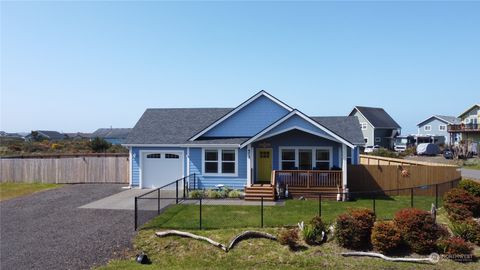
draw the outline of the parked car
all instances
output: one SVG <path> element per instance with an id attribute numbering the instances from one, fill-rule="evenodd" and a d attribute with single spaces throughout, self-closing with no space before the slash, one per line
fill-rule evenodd
<path id="1" fill-rule="evenodd" d="M 453 151 L 450 149 L 446 148 L 443 153 L 444 158 L 447 159 L 453 159 Z"/>
<path id="2" fill-rule="evenodd" d="M 416 151 L 418 156 L 419 155 L 423 155 L 434 156 L 440 153 L 440 150 L 438 145 L 431 143 L 422 143 L 418 145 Z"/>
<path id="3" fill-rule="evenodd" d="M 366 153 L 371 153 L 379 150 L 380 148 L 380 146 L 379 145 L 375 145 L 373 146 L 367 146 L 364 151 Z"/>

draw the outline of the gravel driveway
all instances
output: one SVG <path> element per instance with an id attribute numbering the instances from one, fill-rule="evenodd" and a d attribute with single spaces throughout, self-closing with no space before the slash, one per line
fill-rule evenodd
<path id="1" fill-rule="evenodd" d="M 0 256 L 1 260 L 0 269 L 89 269 L 94 266 L 104 264 L 115 255 L 131 247 L 131 240 L 135 233 L 133 229 L 133 211 L 123 210 L 84 209 L 77 207 L 122 191 L 122 185 L 112 184 L 80 184 L 78 185 L 68 185 L 61 188 L 37 193 L 28 196 L 0 202 Z"/>

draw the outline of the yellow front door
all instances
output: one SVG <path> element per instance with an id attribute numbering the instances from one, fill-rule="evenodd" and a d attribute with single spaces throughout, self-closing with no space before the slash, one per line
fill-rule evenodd
<path id="1" fill-rule="evenodd" d="M 271 173 L 272 169 L 272 149 L 270 148 L 260 148 L 256 150 L 257 177 L 256 182 L 270 182 Z"/>

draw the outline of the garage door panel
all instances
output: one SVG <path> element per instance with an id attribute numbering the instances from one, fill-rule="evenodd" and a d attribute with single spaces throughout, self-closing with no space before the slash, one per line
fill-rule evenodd
<path id="1" fill-rule="evenodd" d="M 142 184 L 143 188 L 156 188 L 161 187 L 183 177 L 183 154 L 174 152 L 152 152 L 144 153 L 142 160 Z M 175 189 L 175 185 L 171 185 L 168 189 Z"/>

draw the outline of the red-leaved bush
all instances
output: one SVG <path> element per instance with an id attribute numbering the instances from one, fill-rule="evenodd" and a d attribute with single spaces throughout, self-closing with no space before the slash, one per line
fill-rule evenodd
<path id="1" fill-rule="evenodd" d="M 480 214 L 480 197 L 476 197 L 467 191 L 459 188 L 454 188 L 456 189 L 452 189 L 444 195 L 444 206 L 451 219 L 455 220 L 459 220 L 466 219 L 472 217 L 478 217 Z"/>
<path id="2" fill-rule="evenodd" d="M 416 253 L 424 254 L 432 252 L 435 248 L 435 244 L 438 238 L 441 236 L 442 232 L 441 228 L 437 225 L 429 212 L 413 208 L 407 208 L 399 211 L 395 214 L 394 221 L 402 236 L 404 242 Z"/>
<path id="3" fill-rule="evenodd" d="M 463 239 L 459 237 L 451 237 L 451 238 L 439 240 L 437 246 L 439 252 L 444 254 L 449 255 L 448 258 L 458 261 L 464 262 L 469 261 L 473 258 L 472 256 L 473 246 L 467 242 Z M 467 256 L 461 256 L 463 255 L 469 255 Z"/>
<path id="4" fill-rule="evenodd" d="M 375 214 L 371 210 L 367 209 L 354 209 L 348 211 L 348 212 L 337 217 L 335 225 L 335 237 L 338 243 L 343 247 L 354 249 L 361 249 L 369 246 L 370 242 L 371 234 L 372 230 L 375 220 Z"/>
<path id="5" fill-rule="evenodd" d="M 401 235 L 399 230 L 396 226 L 394 222 L 390 221 L 384 222 L 377 222 L 375 223 L 372 231 L 371 240 L 374 249 L 384 254 L 390 253 L 396 249 L 400 244 L 402 240 Z"/>

